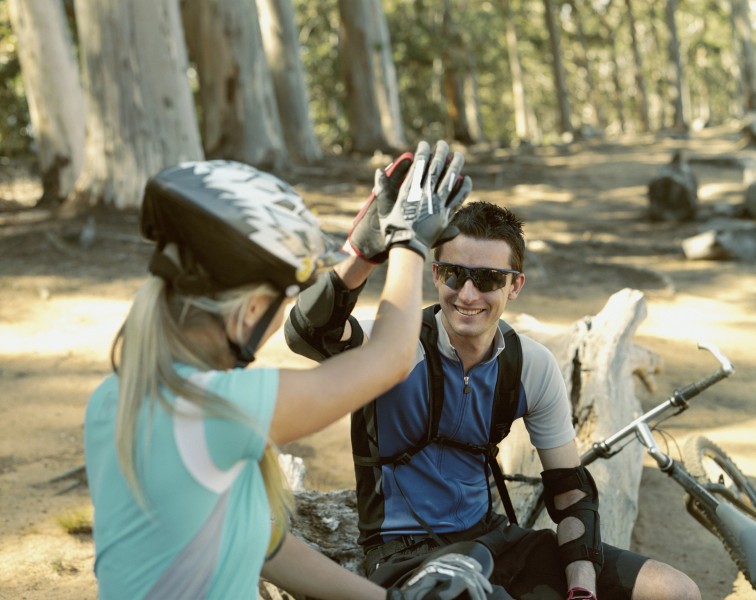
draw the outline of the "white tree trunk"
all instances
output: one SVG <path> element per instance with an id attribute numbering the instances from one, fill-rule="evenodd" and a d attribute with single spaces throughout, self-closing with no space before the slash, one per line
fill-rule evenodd
<path id="1" fill-rule="evenodd" d="M 82 167 L 84 155 L 85 103 L 72 43 L 62 4 L 58 2 L 49 3 L 32 0 L 10 0 L 8 5 L 11 24 L 18 39 L 18 52 L 31 121 L 38 147 L 38 155 L 43 185 L 43 201 L 58 204 L 71 192 Z"/>
<path id="2" fill-rule="evenodd" d="M 182 9 L 186 32 L 186 39 L 190 55 L 197 68 L 200 87 L 200 102 L 202 109 L 202 136 L 205 152 L 208 158 L 234 159 L 264 168 L 279 168 L 288 162 L 271 73 L 265 56 L 255 0 L 184 0 Z"/>
<path id="3" fill-rule="evenodd" d="M 257 0 L 261 31 L 268 64 L 272 74 L 284 137 L 290 154 L 299 161 L 307 164 L 319 161 L 322 157 L 322 151 L 314 131 L 309 111 L 309 95 L 302 66 L 294 8 L 291 0 Z"/>
<path id="4" fill-rule="evenodd" d="M 163 168 L 181 161 L 203 158 L 192 95 L 187 75 L 187 60 L 177 0 L 75 0 L 84 83 L 88 106 L 87 120 L 86 163 L 71 200 L 74 205 L 102 203 L 120 208 L 137 207 L 141 204 L 142 192 L 147 178 Z"/>
<path id="5" fill-rule="evenodd" d="M 380 0 L 339 0 L 339 8 L 342 25 L 342 38 L 341 53 L 346 72 L 347 108 L 353 149 L 358 152 L 372 152 L 378 149 L 392 151 L 406 146 L 399 104 L 398 87 L 387 24 Z"/>

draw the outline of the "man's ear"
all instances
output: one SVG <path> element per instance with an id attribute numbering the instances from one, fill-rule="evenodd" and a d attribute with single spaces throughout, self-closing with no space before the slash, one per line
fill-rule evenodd
<path id="1" fill-rule="evenodd" d="M 524 285 L 525 281 L 525 274 L 520 273 L 514 280 L 510 288 L 508 296 L 508 300 L 515 300 L 518 296 Z"/>
<path id="2" fill-rule="evenodd" d="M 436 264 L 432 264 L 432 273 L 433 281 L 435 286 L 438 287 L 439 280 L 438 277 L 438 268 Z"/>

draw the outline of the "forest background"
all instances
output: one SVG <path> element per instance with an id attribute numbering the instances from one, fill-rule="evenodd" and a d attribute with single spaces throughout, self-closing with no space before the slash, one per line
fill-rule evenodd
<path id="1" fill-rule="evenodd" d="M 85 487 L 55 496 L 67 482 L 45 482 L 81 462 L 81 423 L 87 395 L 108 369 L 108 345 L 144 275 L 150 248 L 138 239 L 136 222 L 143 184 L 150 175 L 181 160 L 232 158 L 274 171 L 299 189 L 327 228 L 342 236 L 369 192 L 373 170 L 422 139 L 447 139 L 465 153 L 477 198 L 508 204 L 525 216 L 529 234 L 528 288 L 516 307 L 557 328 L 600 310 L 611 293 L 628 286 L 643 290 L 649 302 L 649 321 L 638 338 L 666 363 L 658 378 L 661 393 L 701 375 L 711 365 L 693 351 L 699 335 L 715 340 L 737 364 L 737 376 L 711 393 L 712 402 L 678 420 L 676 434 L 704 431 L 727 449 L 750 474 L 756 472 L 750 400 L 756 379 L 753 349 L 756 272 L 752 261 L 686 261 L 679 244 L 716 218 L 743 216 L 740 206 L 753 174 L 753 112 L 756 108 L 753 14 L 750 0 L 569 0 L 181 0 L 0 0 L 0 413 L 0 598 L 93 598 L 91 514 Z M 654 471 L 645 467 L 633 548 L 671 562 L 695 577 L 707 598 L 745 599 L 752 593 L 714 538 L 683 513 L 678 491 Z M 680 149 L 688 154 L 699 181 L 699 211 L 691 222 L 651 223 L 646 215 L 646 183 Z M 305 458 L 310 486 L 330 490 L 351 485 L 347 425 L 343 422 L 289 449 Z M 275 339 L 267 359 L 275 364 L 298 364 Z M 376 295 L 368 289 L 364 297 L 368 311 Z M 653 397 L 638 390 L 646 408 Z"/>

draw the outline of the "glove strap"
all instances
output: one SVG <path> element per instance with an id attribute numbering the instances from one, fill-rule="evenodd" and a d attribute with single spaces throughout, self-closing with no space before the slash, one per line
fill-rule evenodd
<path id="1" fill-rule="evenodd" d="M 577 586 L 572 588 L 568 591 L 568 595 L 566 600 L 597 600 L 595 593 L 585 588 Z"/>

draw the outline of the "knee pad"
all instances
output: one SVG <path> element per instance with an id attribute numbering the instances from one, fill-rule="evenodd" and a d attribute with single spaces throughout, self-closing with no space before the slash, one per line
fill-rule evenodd
<path id="1" fill-rule="evenodd" d="M 544 502 L 550 516 L 557 525 L 567 517 L 577 518 L 583 525 L 584 531 L 582 535 L 559 546 L 560 557 L 565 565 L 575 561 L 584 560 L 592 561 L 598 575 L 603 564 L 603 552 L 600 534 L 599 501 L 597 488 L 594 480 L 587 469 L 582 466 L 572 468 L 549 469 L 541 473 L 544 486 Z M 572 490 L 579 490 L 586 494 L 582 499 L 562 509 L 557 509 L 555 505 L 555 496 Z"/>

